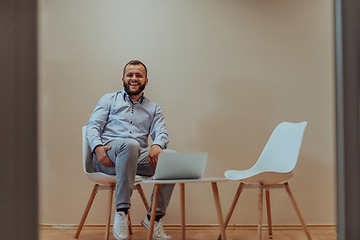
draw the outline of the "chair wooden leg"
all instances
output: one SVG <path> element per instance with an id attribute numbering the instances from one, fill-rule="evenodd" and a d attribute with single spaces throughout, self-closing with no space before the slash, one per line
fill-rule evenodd
<path id="1" fill-rule="evenodd" d="M 262 240 L 262 216 L 263 200 L 263 184 L 260 184 L 259 187 L 258 204 L 259 217 L 258 218 L 258 240 Z"/>
<path id="2" fill-rule="evenodd" d="M 185 185 L 184 183 L 180 183 L 180 205 L 181 223 L 181 239 L 184 240 L 185 240 Z"/>
<path id="3" fill-rule="evenodd" d="M 154 228 L 154 224 L 156 215 L 156 211 L 157 207 L 158 197 L 160 189 L 161 184 L 155 184 L 155 189 L 153 199 L 151 210 L 150 226 L 149 227 L 148 233 L 147 240 L 152 240 L 152 235 Z"/>
<path id="4" fill-rule="evenodd" d="M 110 225 L 111 217 L 112 205 L 113 195 L 115 187 L 115 185 L 111 185 L 110 188 L 109 192 L 108 215 L 106 228 L 105 233 L 105 240 L 108 240 L 109 239 Z"/>
<path id="5" fill-rule="evenodd" d="M 272 226 L 271 213 L 270 196 L 270 190 L 268 189 L 266 189 L 265 192 L 266 199 L 267 211 L 268 225 L 268 229 L 270 237 L 271 239 L 272 237 Z"/>
<path id="6" fill-rule="evenodd" d="M 243 182 L 240 182 L 239 186 L 235 195 L 233 201 L 226 218 L 224 224 L 224 228 L 226 229 L 230 220 L 231 217 L 235 208 L 243 188 L 244 184 Z M 221 233 L 218 238 L 218 240 L 221 240 Z"/>
<path id="7" fill-rule="evenodd" d="M 226 235 L 225 230 L 222 213 L 221 208 L 220 200 L 218 191 L 217 184 L 216 182 L 212 182 L 212 187 L 214 198 L 217 214 L 217 216 L 219 224 L 220 229 L 221 237 L 223 240 L 226 240 Z"/>
<path id="8" fill-rule="evenodd" d="M 150 207 L 149 206 L 148 202 L 146 198 L 142 188 L 140 184 L 136 184 L 136 186 L 138 193 L 139 193 L 142 200 L 147 211 L 148 211 Z"/>
<path id="9" fill-rule="evenodd" d="M 95 184 L 92 192 L 90 196 L 89 200 L 85 209 L 83 215 L 79 224 L 75 235 L 74 238 L 78 238 L 82 229 L 83 226 L 88 214 L 91 207 L 94 199 L 97 193 L 97 190 L 99 186 L 98 184 Z"/>
<path id="10" fill-rule="evenodd" d="M 304 230 L 308 239 L 308 240 L 312 240 L 311 236 L 310 235 L 304 220 L 297 205 L 297 204 L 291 191 L 288 183 L 286 182 L 285 181 L 284 185 L 286 189 L 291 201 L 296 212 Z"/>

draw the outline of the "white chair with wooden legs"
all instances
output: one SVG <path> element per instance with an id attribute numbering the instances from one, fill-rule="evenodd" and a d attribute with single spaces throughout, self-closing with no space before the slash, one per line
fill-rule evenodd
<path id="1" fill-rule="evenodd" d="M 107 221 L 105 235 L 105 240 L 109 240 L 110 225 L 112 209 L 112 202 L 115 189 L 116 181 L 116 176 L 112 175 L 108 175 L 104 173 L 100 172 L 95 172 L 92 163 L 92 152 L 88 144 L 86 137 L 86 125 L 82 129 L 82 139 L 83 165 L 84 171 L 89 179 L 96 183 L 95 184 L 86 207 L 76 232 L 74 238 L 78 238 L 90 209 L 98 190 L 109 190 L 109 196 Z M 149 209 L 149 205 L 140 184 L 145 178 L 137 175 L 135 179 L 134 189 L 138 191 L 147 211 Z M 130 223 L 129 228 L 129 233 L 132 234 L 132 231 L 130 215 L 130 210 L 128 214 L 128 219 Z"/>
<path id="2" fill-rule="evenodd" d="M 229 179 L 241 181 L 238 188 L 224 224 L 226 229 L 228 224 L 243 189 L 250 188 L 258 188 L 258 207 L 259 211 L 258 226 L 258 240 L 262 240 L 262 221 L 263 193 L 265 189 L 265 194 L 267 209 L 269 235 L 272 236 L 272 226 L 270 204 L 270 188 L 285 188 L 308 239 L 312 239 L 289 186 L 287 180 L 293 176 L 295 166 L 297 162 L 302 141 L 307 122 L 293 123 L 283 122 L 276 127 L 269 139 L 258 160 L 250 169 L 242 171 L 234 170 L 229 170 L 225 172 L 225 177 Z M 220 235 L 218 239 L 222 239 Z"/>

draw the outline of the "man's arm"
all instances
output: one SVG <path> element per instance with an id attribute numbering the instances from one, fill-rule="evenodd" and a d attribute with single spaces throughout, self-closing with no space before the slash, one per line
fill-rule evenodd
<path id="1" fill-rule="evenodd" d="M 107 167 L 114 167 L 115 165 L 109 158 L 106 152 L 112 148 L 109 146 L 103 146 L 101 138 L 101 133 L 103 129 L 106 124 L 108 116 L 110 109 L 110 105 L 112 101 L 112 94 L 107 94 L 103 96 L 97 104 L 94 111 L 91 116 L 88 122 L 86 134 L 89 145 L 92 150 L 96 155 L 99 162 L 103 165 Z"/>
<path id="2" fill-rule="evenodd" d="M 149 156 L 149 160 L 150 164 L 154 166 L 155 167 L 156 167 L 158 159 L 159 154 L 163 152 L 161 147 L 158 145 L 152 145 L 150 149 Z"/>
<path id="3" fill-rule="evenodd" d="M 161 108 L 157 105 L 154 117 L 150 130 L 150 134 L 153 140 L 153 143 L 150 150 L 149 155 L 149 160 L 150 164 L 156 166 L 159 154 L 162 153 L 162 149 L 166 149 L 169 141 L 169 136 L 168 136 L 165 124 L 165 119 L 163 115 L 162 114 Z"/>
<path id="4" fill-rule="evenodd" d="M 101 134 L 107 122 L 108 117 L 110 109 L 111 109 L 111 103 L 113 100 L 113 94 L 105 94 L 99 101 L 96 105 L 96 106 L 89 120 L 87 125 L 86 136 L 90 147 L 93 152 L 94 152 L 96 147 L 100 145 L 104 145 L 101 139 Z"/>

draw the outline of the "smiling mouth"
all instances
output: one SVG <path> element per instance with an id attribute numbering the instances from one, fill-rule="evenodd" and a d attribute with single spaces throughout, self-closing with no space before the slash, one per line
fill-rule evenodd
<path id="1" fill-rule="evenodd" d="M 131 83 L 128 85 L 133 86 L 139 86 L 141 84 L 137 83 Z"/>

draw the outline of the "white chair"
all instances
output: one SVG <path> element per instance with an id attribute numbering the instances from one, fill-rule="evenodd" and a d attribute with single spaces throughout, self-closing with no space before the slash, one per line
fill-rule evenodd
<path id="1" fill-rule="evenodd" d="M 299 153 L 303 137 L 307 122 L 295 123 L 283 122 L 276 127 L 269 139 L 258 160 L 250 169 L 242 171 L 234 170 L 229 170 L 225 172 L 225 177 L 229 179 L 241 181 L 236 193 L 234 199 L 224 223 L 226 228 L 229 222 L 240 195 L 243 188 L 259 188 L 258 203 L 259 212 L 258 225 L 258 239 L 262 240 L 262 218 L 263 192 L 265 188 L 267 209 L 268 225 L 269 235 L 272 236 L 272 229 L 270 203 L 270 188 L 285 188 L 288 194 L 304 230 L 308 239 L 311 240 L 311 237 L 290 189 L 288 182 L 284 182 L 293 176 Z"/>
<path id="2" fill-rule="evenodd" d="M 98 190 L 109 190 L 108 214 L 105 235 L 105 240 L 109 240 L 109 234 L 111 217 L 112 207 L 112 201 L 116 183 L 116 177 L 113 175 L 108 175 L 104 173 L 100 172 L 95 172 L 92 163 L 92 156 L 93 154 L 88 144 L 86 137 L 86 130 L 87 126 L 82 127 L 82 139 L 83 165 L 84 171 L 89 179 L 95 182 L 95 184 L 81 220 L 78 226 L 75 238 L 78 238 L 90 209 Z M 140 183 L 145 178 L 137 175 L 135 179 L 135 183 L 134 188 L 138 191 L 147 211 L 149 209 L 149 205 L 142 189 Z M 130 222 L 129 229 L 129 233 L 132 234 L 132 231 L 130 215 L 130 210 L 128 216 Z"/>

